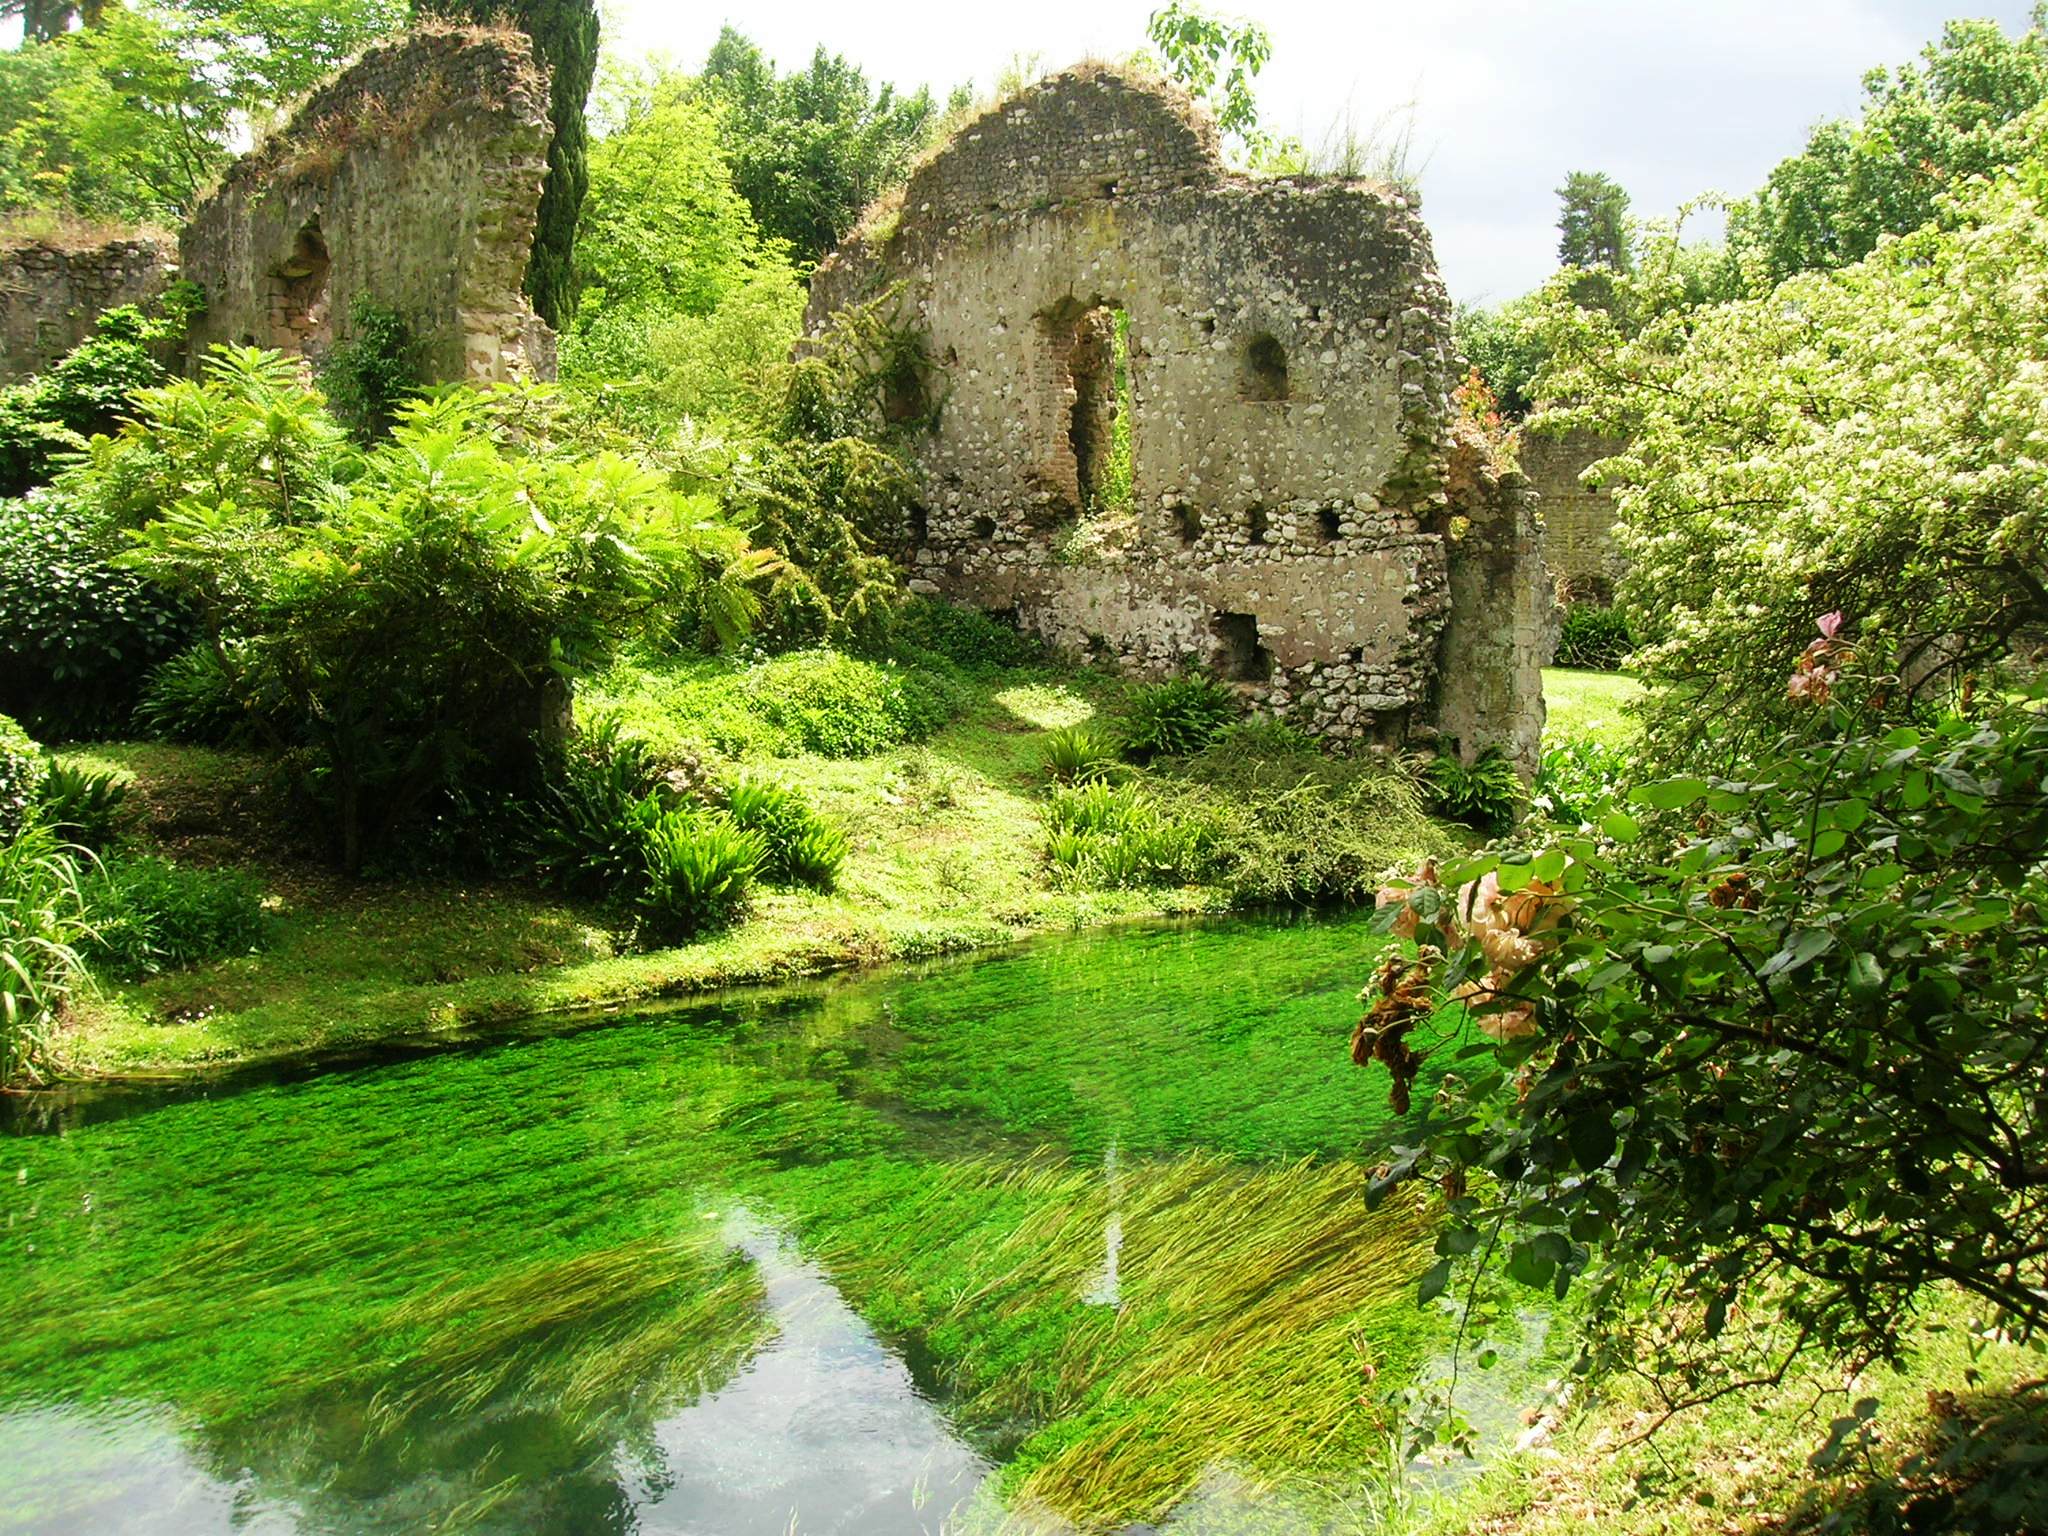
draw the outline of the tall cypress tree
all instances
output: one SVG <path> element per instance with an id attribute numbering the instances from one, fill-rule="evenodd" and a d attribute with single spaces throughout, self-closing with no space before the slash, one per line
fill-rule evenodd
<path id="1" fill-rule="evenodd" d="M 576 299 L 573 253 L 577 222 L 588 185 L 588 134 L 585 112 L 598 57 L 599 23 L 595 0 L 415 0 L 415 13 L 470 23 L 508 19 L 529 35 L 537 58 L 549 72 L 553 137 L 524 288 L 541 318 L 559 329 L 574 312 Z"/>

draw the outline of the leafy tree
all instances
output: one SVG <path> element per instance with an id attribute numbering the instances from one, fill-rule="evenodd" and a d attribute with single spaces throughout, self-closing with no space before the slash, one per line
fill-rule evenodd
<path id="1" fill-rule="evenodd" d="M 1663 688 L 1651 715 L 1652 744 L 1677 760 L 1730 752 L 1769 738 L 1788 715 L 1779 662 L 1819 611 L 1844 610 L 1861 636 L 1898 655 L 1906 680 L 1890 704 L 1910 711 L 2005 658 L 2017 636 L 2048 624 L 2048 550 L 2039 510 L 2048 500 L 2042 422 L 2048 418 L 2048 352 L 2030 297 L 2048 267 L 2048 154 L 2013 176 L 1945 203 L 1940 223 L 1886 245 L 1854 267 L 1791 277 L 1763 298 L 1702 309 L 1670 308 L 1632 335 L 1600 311 L 1557 308 L 1555 397 L 1579 402 L 1552 420 L 1587 425 L 1628 443 L 1607 466 L 1629 569 L 1619 593 L 1643 649 L 1636 660 Z M 2048 137 L 2048 116 L 2035 115 L 2030 131 Z"/>
<path id="2" fill-rule="evenodd" d="M 1869 256 L 1883 236 L 1909 234 L 1935 217 L 1942 199 L 1968 180 L 2013 166 L 2031 150 L 2032 136 L 2023 119 L 2048 95 L 2048 32 L 2038 6 L 2030 30 L 2012 39 L 1991 21 L 1952 21 L 1916 65 L 1874 70 L 1864 80 L 1866 101 L 1860 121 L 1830 121 L 1815 128 L 1804 151 L 1775 167 L 1762 190 L 1729 210 L 1729 242 L 1758 265 L 1766 285 L 1798 272 L 1839 267 Z"/>
<path id="3" fill-rule="evenodd" d="M 2039 1014 L 2048 979 L 2048 723 L 2037 698 L 1891 728 L 1869 705 L 1898 680 L 1867 673 L 1832 614 L 1808 649 L 1783 655 L 1806 716 L 1736 776 L 1640 783 L 1622 802 L 1596 805 L 1583 831 L 1514 845 L 1384 891 L 1392 927 L 1421 946 L 1384 963 L 1353 1054 L 1388 1066 L 1401 1107 L 1426 1057 L 1446 1067 L 1422 1131 L 1381 1170 L 1368 1197 L 1423 1179 L 1444 1191 L 1446 1218 L 1421 1295 L 1475 1295 L 1489 1272 L 1561 1297 L 1583 1286 L 1581 1375 L 1646 1375 L 1672 1411 L 1775 1379 L 1806 1350 L 1855 1370 L 1900 1359 L 1931 1285 L 1956 1286 L 1983 1308 L 1983 1326 L 2048 1340 L 2047 1044 Z M 1825 1456 L 1856 1445 L 1864 1410 L 1837 1423 Z M 1454 999 L 1470 1021 L 1445 1030 L 1435 1009 Z"/>
<path id="4" fill-rule="evenodd" d="M 137 418 L 63 482 L 63 490 L 140 522 L 127 563 L 188 602 L 248 719 L 328 818 L 342 867 L 356 871 L 371 851 L 392 845 L 442 795 L 479 781 L 517 779 L 566 699 L 566 682 L 608 661 L 629 638 L 663 630 L 683 602 L 732 624 L 744 619 L 750 554 L 707 501 L 670 492 L 658 477 L 613 454 L 586 456 L 553 448 L 521 392 L 450 391 L 404 408 L 393 434 L 368 452 L 354 450 L 285 358 L 247 348 L 215 355 L 202 382 L 180 380 L 137 395 Z"/>
<path id="5" fill-rule="evenodd" d="M 552 326 L 562 328 L 574 314 L 577 299 L 574 251 L 580 210 L 588 188 L 588 130 L 585 113 L 597 65 L 600 20 L 594 0 L 415 0 L 415 13 L 483 23 L 508 18 L 531 38 L 536 57 L 549 73 L 552 136 L 525 287 L 537 314 Z"/>
<path id="6" fill-rule="evenodd" d="M 1454 341 L 1459 354 L 1478 371 L 1506 416 L 1520 419 L 1536 405 L 1536 379 L 1548 358 L 1548 346 L 1542 329 L 1539 296 L 1533 295 L 1495 306 L 1459 305 L 1454 318 Z"/>
<path id="7" fill-rule="evenodd" d="M 1624 189 L 1605 173 L 1572 172 L 1557 192 L 1560 202 L 1558 257 L 1561 265 L 1587 271 L 1627 272 L 1632 264 L 1628 220 L 1629 197 Z"/>
<path id="8" fill-rule="evenodd" d="M 106 6 L 87 15 L 91 25 L 0 53 L 0 208 L 60 206 L 92 217 L 175 221 L 183 217 L 230 158 L 238 122 L 268 117 L 282 98 L 305 88 L 399 19 L 396 0 L 314 0 L 304 5 L 265 0 L 191 0 L 180 5 Z"/>
<path id="9" fill-rule="evenodd" d="M 806 70 L 781 76 L 756 44 L 728 26 L 710 52 L 701 78 L 704 95 L 722 109 L 734 185 L 751 207 L 758 227 L 767 238 L 785 243 L 799 262 L 813 263 L 841 241 L 867 205 L 906 177 L 911 160 L 936 127 L 939 111 L 928 89 L 900 96 L 892 85 L 872 86 L 859 67 L 819 47 Z"/>
<path id="10" fill-rule="evenodd" d="M 1246 160 L 1256 163 L 1280 147 L 1260 125 L 1253 82 L 1270 58 L 1272 49 L 1269 33 L 1253 20 L 1220 18 L 1183 0 L 1173 0 L 1165 7 L 1150 14 L 1146 31 L 1172 79 L 1210 108 L 1220 132 L 1235 144 Z"/>
<path id="11" fill-rule="evenodd" d="M 575 251 L 579 286 L 595 309 L 621 305 L 668 314 L 707 315 L 763 265 L 781 261 L 781 253 L 761 239 L 749 203 L 736 191 L 722 140 L 721 112 L 713 103 L 691 96 L 686 80 L 656 80 L 646 95 L 627 106 L 619 126 L 592 145 L 589 189 Z"/>
<path id="12" fill-rule="evenodd" d="M 407 17 L 406 0 L 217 0 L 175 0 L 169 8 L 183 19 L 196 47 L 203 46 L 229 76 L 238 106 L 261 117 L 274 114 L 284 105 L 332 74 L 372 41 L 401 29 Z"/>

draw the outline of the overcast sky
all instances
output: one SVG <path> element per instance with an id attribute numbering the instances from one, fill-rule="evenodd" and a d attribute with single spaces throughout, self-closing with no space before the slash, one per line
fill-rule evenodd
<path id="1" fill-rule="evenodd" d="M 1854 111 L 1866 69 L 1910 58 L 1954 15 L 1990 16 L 2015 32 L 2027 23 L 2028 0 L 1486 0 L 1352 0 L 1348 5 L 1295 0 L 1221 0 L 1210 9 L 1250 13 L 1271 32 L 1275 56 L 1257 83 L 1267 124 L 1315 143 L 1346 111 L 1363 128 L 1412 101 L 1425 213 L 1451 293 L 1462 302 L 1506 298 L 1536 285 L 1555 262 L 1555 190 L 1569 170 L 1605 170 L 1629 188 L 1638 215 L 1663 216 L 1702 191 L 1746 192 L 1822 118 Z M 985 90 L 1012 56 L 1038 54 L 1055 67 L 1088 55 L 1122 55 L 1141 45 L 1153 0 L 965 0 L 851 4 L 844 0 L 758 0 L 721 11 L 698 0 L 607 0 L 610 42 L 625 54 L 661 51 L 694 68 L 728 18 L 786 68 L 804 62 L 820 42 L 882 79 L 945 91 L 966 80 Z"/>

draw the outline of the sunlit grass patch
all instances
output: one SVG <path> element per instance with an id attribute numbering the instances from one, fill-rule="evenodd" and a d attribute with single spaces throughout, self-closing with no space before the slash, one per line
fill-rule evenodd
<path id="1" fill-rule="evenodd" d="M 1644 694 L 1643 684 L 1628 674 L 1591 672 L 1562 668 L 1545 668 L 1543 674 L 1546 715 L 1545 737 L 1548 742 L 1570 739 L 1591 739 L 1619 745 L 1634 742 L 1639 729 L 1625 708 Z"/>

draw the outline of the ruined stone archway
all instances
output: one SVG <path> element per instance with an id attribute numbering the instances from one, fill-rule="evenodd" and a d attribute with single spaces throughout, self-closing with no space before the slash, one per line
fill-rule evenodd
<path id="1" fill-rule="evenodd" d="M 1511 476 L 1451 474 L 1449 307 L 1418 212 L 1399 189 L 1354 179 L 1248 179 L 1225 170 L 1211 125 L 1173 88 L 1092 66 L 1041 81 L 968 124 L 911 178 L 900 218 L 850 240 L 814 276 L 808 325 L 819 330 L 839 308 L 893 291 L 899 319 L 940 359 L 943 412 L 912 448 L 925 481 L 923 537 L 911 553 L 914 586 L 1003 611 L 1057 646 L 1158 676 L 1193 666 L 1229 680 L 1249 701 L 1334 738 L 1427 744 L 1440 729 L 1467 756 L 1496 744 L 1531 768 L 1541 707 L 1534 611 L 1542 584 L 1532 507 Z M 1464 548 L 1448 536 L 1456 496 L 1484 499 L 1463 521 L 1483 531 Z M 1109 517 L 1109 446 L 1130 516 Z"/>

